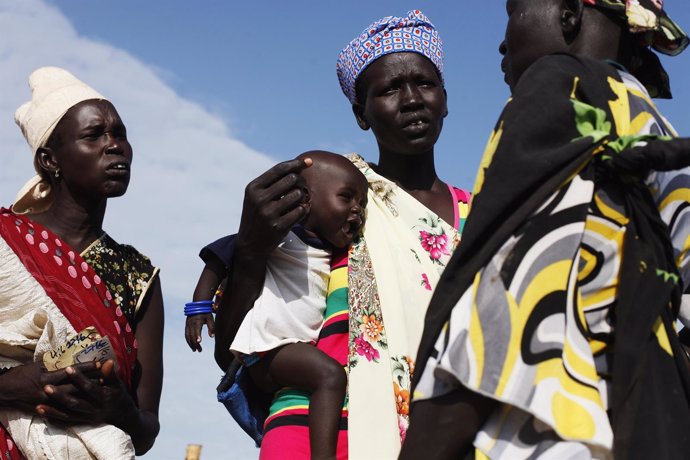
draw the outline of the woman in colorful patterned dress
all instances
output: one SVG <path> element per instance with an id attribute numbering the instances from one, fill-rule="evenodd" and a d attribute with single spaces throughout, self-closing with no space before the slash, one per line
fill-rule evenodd
<path id="1" fill-rule="evenodd" d="M 111 102 L 61 68 L 47 67 L 36 70 L 29 78 L 33 99 L 16 110 L 16 120 L 31 147 L 38 175 L 27 183 L 10 209 L 0 209 L 0 453 L 3 459 L 34 458 L 59 459 L 73 458 L 132 459 L 150 449 L 159 430 L 158 411 L 162 380 L 163 305 L 157 269 L 133 247 L 116 243 L 101 229 L 108 199 L 125 194 L 129 183 L 132 152 L 124 125 Z"/>
<path id="2" fill-rule="evenodd" d="M 357 155 L 350 157 L 369 180 L 367 222 L 361 239 L 355 243 L 348 256 L 334 261 L 325 320 L 318 345 L 347 368 L 349 375 L 348 400 L 344 408 L 337 458 L 396 458 L 407 429 L 411 380 L 424 314 L 434 287 L 460 236 L 470 194 L 440 181 L 434 166 L 434 147 L 448 111 L 443 81 L 442 44 L 434 27 L 420 11 L 410 11 L 406 17 L 386 17 L 372 24 L 345 48 L 338 59 L 338 77 L 360 128 L 372 131 L 379 145 L 378 160 L 373 166 Z M 225 370 L 229 362 L 229 345 L 243 315 L 251 307 L 263 279 L 266 256 L 293 225 L 305 216 L 300 204 L 305 197 L 296 172 L 307 166 L 300 160 L 283 162 L 248 184 L 230 280 L 216 319 L 216 359 Z M 261 458 L 310 458 L 307 425 L 309 395 L 285 389 L 277 394 L 265 424 Z"/>
<path id="3" fill-rule="evenodd" d="M 690 380 L 688 360 L 675 329 L 676 317 L 689 317 L 681 306 L 681 294 L 689 286 L 690 199 L 690 158 L 690 139 L 679 139 L 651 101 L 651 97 L 669 97 L 668 78 L 650 47 L 665 54 L 678 55 L 688 44 L 688 37 L 666 16 L 661 1 L 567 0 L 508 0 L 508 27 L 500 50 L 512 94 L 492 134 L 479 171 L 463 241 L 445 270 L 429 307 L 419 353 L 410 431 L 401 458 L 417 458 L 432 445 L 440 458 L 461 458 L 475 447 L 476 458 L 516 459 L 539 458 L 687 458 L 690 447 Z"/>

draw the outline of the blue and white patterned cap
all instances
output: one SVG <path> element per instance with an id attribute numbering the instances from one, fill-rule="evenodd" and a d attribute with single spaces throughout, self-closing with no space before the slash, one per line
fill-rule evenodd
<path id="1" fill-rule="evenodd" d="M 373 23 L 343 49 L 339 55 L 336 65 L 337 74 L 342 91 L 352 104 L 356 103 L 355 84 L 356 80 L 366 67 L 379 58 L 387 54 L 402 52 L 414 52 L 425 55 L 436 67 L 443 83 L 443 55 L 442 42 L 434 26 L 420 10 L 413 10 L 407 13 L 407 17 L 396 17 L 388 16 Z"/>

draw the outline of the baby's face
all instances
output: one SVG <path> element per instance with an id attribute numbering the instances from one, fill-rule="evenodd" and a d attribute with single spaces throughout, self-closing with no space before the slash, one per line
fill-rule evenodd
<path id="1" fill-rule="evenodd" d="M 307 185 L 310 190 L 311 202 L 310 214 L 305 227 L 315 233 L 334 247 L 339 248 L 347 247 L 358 234 L 364 223 L 364 211 L 367 204 L 367 181 L 363 174 L 352 165 L 345 167 L 338 165 L 332 165 L 316 174 L 310 175 L 307 181 Z"/>

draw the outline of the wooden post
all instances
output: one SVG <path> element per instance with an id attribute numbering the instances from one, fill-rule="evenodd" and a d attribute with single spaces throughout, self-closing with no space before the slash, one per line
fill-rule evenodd
<path id="1" fill-rule="evenodd" d="M 188 444 L 187 446 L 185 460 L 200 460 L 200 456 L 202 447 L 202 445 L 198 444 Z"/>

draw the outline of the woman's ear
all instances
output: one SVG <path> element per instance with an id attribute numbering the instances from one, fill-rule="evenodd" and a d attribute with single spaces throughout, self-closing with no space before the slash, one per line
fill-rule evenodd
<path id="1" fill-rule="evenodd" d="M 444 89 L 443 89 L 445 104 L 445 109 L 443 117 L 447 117 L 449 112 L 448 109 L 448 99 L 447 92 L 444 87 Z"/>
<path id="2" fill-rule="evenodd" d="M 363 130 L 369 130 L 370 126 L 366 119 L 364 115 L 364 106 L 358 102 L 352 104 L 352 110 L 357 122 L 358 126 Z"/>
<path id="3" fill-rule="evenodd" d="M 561 11 L 561 27 L 567 42 L 570 43 L 576 36 L 580 29 L 584 7 L 583 0 L 562 0 Z"/>
<path id="4" fill-rule="evenodd" d="M 56 172 L 60 169 L 55 157 L 55 155 L 52 149 L 48 147 L 40 147 L 37 151 L 35 159 L 35 166 L 37 171 L 43 175 L 54 176 Z"/>

